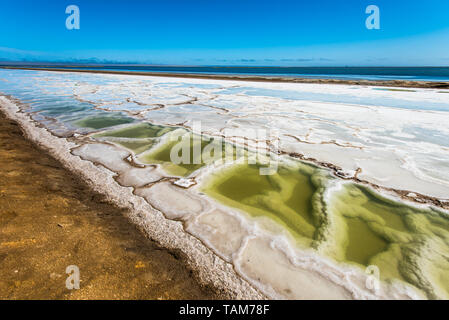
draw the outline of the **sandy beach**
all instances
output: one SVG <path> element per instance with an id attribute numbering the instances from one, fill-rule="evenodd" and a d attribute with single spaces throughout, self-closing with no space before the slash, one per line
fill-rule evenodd
<path id="1" fill-rule="evenodd" d="M 201 286 L 195 274 L 186 264 L 184 255 L 178 251 L 164 249 L 154 241 L 150 240 L 127 219 L 123 210 L 107 203 L 103 196 L 93 191 L 80 179 L 62 167 L 60 163 L 26 139 L 17 123 L 8 119 L 0 112 L 0 299 L 217 299 L 221 295 L 213 288 Z M 67 275 L 64 270 L 70 265 L 78 265 L 81 273 L 80 290 L 69 291 L 65 286 Z"/>

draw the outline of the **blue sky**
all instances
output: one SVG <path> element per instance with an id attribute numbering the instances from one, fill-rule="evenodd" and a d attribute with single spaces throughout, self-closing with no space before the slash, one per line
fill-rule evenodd
<path id="1" fill-rule="evenodd" d="M 292 0 L 135 0 L 121 1 L 71 0 L 67 1 L 39 0 L 28 1 L 22 0 L 8 1 L 2 0 L 0 6 L 0 60 L 57 61 L 71 61 L 95 59 L 99 61 L 132 62 L 154 64 L 203 65 L 270 65 L 293 66 L 356 66 L 449 65 L 449 1 L 445 0 L 357 0 L 313 0 L 308 1 Z M 365 27 L 366 7 L 373 4 L 380 8 L 381 30 L 369 30 Z M 66 7 L 73 4 L 80 8 L 80 30 L 66 30 Z"/>

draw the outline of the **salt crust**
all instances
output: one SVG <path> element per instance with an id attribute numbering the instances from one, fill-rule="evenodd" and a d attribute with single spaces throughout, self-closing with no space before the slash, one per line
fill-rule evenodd
<path id="1" fill-rule="evenodd" d="M 164 172 L 159 168 L 134 168 L 123 160 L 130 154 L 114 146 L 99 143 L 79 145 L 52 135 L 45 129 L 37 127 L 25 114 L 19 112 L 18 106 L 5 97 L 0 97 L 1 105 L 9 117 L 19 123 L 30 140 L 47 150 L 68 169 L 80 176 L 96 191 L 105 195 L 114 204 L 127 209 L 129 219 L 136 224 L 150 237 L 168 249 L 179 249 L 186 255 L 188 265 L 197 272 L 201 282 L 215 286 L 228 298 L 241 299 L 261 299 L 265 298 L 292 299 L 416 299 L 423 298 L 411 287 L 401 282 L 381 283 L 380 290 L 375 292 L 365 287 L 367 275 L 356 266 L 338 264 L 311 250 L 294 247 L 288 234 L 279 229 L 273 232 L 276 226 L 266 219 L 250 219 L 246 214 L 226 207 L 200 193 L 196 186 L 187 190 L 173 185 L 170 181 L 160 180 Z M 137 174 L 133 171 L 149 171 L 143 181 L 136 178 Z"/>

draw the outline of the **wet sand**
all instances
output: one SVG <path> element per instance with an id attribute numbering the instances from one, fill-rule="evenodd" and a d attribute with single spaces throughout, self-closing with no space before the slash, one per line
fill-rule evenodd
<path id="1" fill-rule="evenodd" d="M 92 191 L 77 177 L 63 168 L 56 160 L 24 138 L 19 126 L 5 117 L 0 110 L 0 299 L 209 299 L 220 298 L 214 288 L 201 286 L 192 271 L 186 267 L 183 255 L 179 252 L 166 250 L 147 238 L 124 216 L 124 212 L 106 202 L 102 196 Z M 68 265 L 77 265 L 80 269 L 80 290 L 68 290 L 65 286 L 67 275 L 65 271 Z"/>
<path id="2" fill-rule="evenodd" d="M 218 80 L 250 81 L 261 82 L 288 83 L 298 83 L 354 85 L 373 86 L 398 87 L 405 88 L 422 88 L 445 89 L 449 89 L 449 82 L 423 81 L 393 80 L 350 80 L 338 79 L 308 78 L 273 76 L 247 75 L 232 75 L 210 74 L 201 74 L 173 72 L 174 73 L 164 72 L 150 72 L 128 71 L 95 70 L 83 69 L 46 68 L 18 67 L 7 67 L 3 66 L 2 69 L 14 69 L 27 70 L 44 71 L 67 72 L 89 73 L 108 74 L 135 75 L 180 78 L 209 79 Z"/>

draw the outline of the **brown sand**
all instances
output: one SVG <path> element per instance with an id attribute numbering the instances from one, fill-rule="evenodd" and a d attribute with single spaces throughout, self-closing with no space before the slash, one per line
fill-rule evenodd
<path id="1" fill-rule="evenodd" d="M 121 210 L 105 202 L 102 197 L 89 189 L 80 179 L 61 167 L 59 163 L 24 138 L 17 124 L 7 119 L 0 110 L 0 299 L 206 299 L 218 297 L 213 289 L 200 286 L 192 271 L 188 270 L 180 253 L 166 250 L 147 238 L 128 221 Z M 80 269 L 81 281 L 80 290 L 68 290 L 65 286 L 67 275 L 65 271 L 68 265 L 77 265 Z"/>

